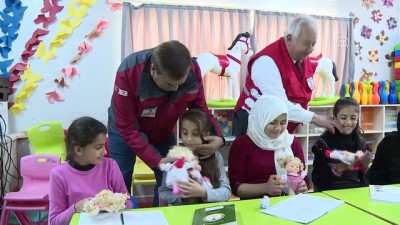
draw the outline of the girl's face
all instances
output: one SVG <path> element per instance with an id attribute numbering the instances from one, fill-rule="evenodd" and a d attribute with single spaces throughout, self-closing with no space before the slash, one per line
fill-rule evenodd
<path id="1" fill-rule="evenodd" d="M 291 161 L 287 163 L 286 162 L 285 170 L 290 173 L 298 173 L 300 171 L 300 167 L 298 162 L 291 160 L 293 161 Z"/>
<path id="2" fill-rule="evenodd" d="M 340 110 L 338 112 L 335 119 L 338 121 L 341 126 L 343 131 L 342 134 L 348 135 L 351 134 L 357 125 L 359 117 L 359 113 L 356 110 L 358 109 L 354 106 L 346 106 L 348 107 L 344 107 Z"/>
<path id="3" fill-rule="evenodd" d="M 83 147 L 75 146 L 75 151 L 77 155 L 75 160 L 80 164 L 83 165 L 93 164 L 96 165 L 100 163 L 106 154 L 107 152 L 105 148 L 106 138 L 106 134 L 100 133 L 93 142 Z"/>
<path id="4" fill-rule="evenodd" d="M 199 145 L 203 143 L 202 138 L 202 134 L 201 134 L 198 126 L 193 122 L 187 119 L 186 119 L 182 121 L 181 122 L 181 129 L 180 134 L 181 132 L 181 138 L 184 146 L 189 147 L 193 149 L 195 149 L 197 145 Z"/>
<path id="5" fill-rule="evenodd" d="M 267 136 L 274 139 L 279 137 L 285 130 L 287 126 L 287 114 L 283 113 L 285 114 L 282 114 L 265 126 L 264 131 Z"/>

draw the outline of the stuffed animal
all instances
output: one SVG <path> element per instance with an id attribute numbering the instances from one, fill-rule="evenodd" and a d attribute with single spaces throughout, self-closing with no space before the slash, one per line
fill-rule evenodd
<path id="1" fill-rule="evenodd" d="M 179 158 L 178 160 L 172 163 L 166 163 L 161 166 L 161 170 L 167 172 L 165 181 L 167 186 L 171 188 L 173 193 L 177 195 L 183 194 L 177 185 L 177 182 L 188 182 L 190 177 L 202 185 L 205 189 L 213 189 L 212 185 L 209 179 L 201 174 L 201 166 L 200 166 L 197 158 L 189 148 L 181 146 L 174 146 L 167 155 L 167 157 L 172 157 Z"/>
<path id="2" fill-rule="evenodd" d="M 295 195 L 297 190 L 299 186 L 304 180 L 304 178 L 307 174 L 307 173 L 304 169 L 303 171 L 304 166 L 302 162 L 299 158 L 289 156 L 291 157 L 287 157 L 279 159 L 280 164 L 282 168 L 286 170 L 287 174 L 282 176 L 282 180 L 286 180 L 287 182 L 286 193 L 290 195 Z"/>
<path id="3" fill-rule="evenodd" d="M 111 212 L 116 212 L 120 210 L 125 208 L 126 206 L 125 204 L 127 199 L 129 199 L 129 195 L 128 194 L 118 193 L 113 193 L 112 191 L 108 190 L 102 190 L 102 191 L 98 193 L 95 197 L 84 203 L 83 210 L 83 211 L 88 213 L 93 216 L 93 215 L 97 215 L 98 213 L 102 211 Z"/>

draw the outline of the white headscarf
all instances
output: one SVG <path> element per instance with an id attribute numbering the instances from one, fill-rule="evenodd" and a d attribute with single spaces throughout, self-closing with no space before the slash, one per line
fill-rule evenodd
<path id="1" fill-rule="evenodd" d="M 278 175 L 282 175 L 286 174 L 285 169 L 281 167 L 278 160 L 281 158 L 289 156 L 293 156 L 293 152 L 291 148 L 293 141 L 294 136 L 288 133 L 286 128 L 281 135 L 276 139 L 268 137 L 265 133 L 264 130 L 267 125 L 278 117 L 282 114 L 288 114 L 287 104 L 284 101 L 277 97 L 269 95 L 264 95 L 259 97 L 252 108 L 249 113 L 247 134 L 254 143 L 263 150 L 274 151 L 274 158 L 276 171 Z"/>

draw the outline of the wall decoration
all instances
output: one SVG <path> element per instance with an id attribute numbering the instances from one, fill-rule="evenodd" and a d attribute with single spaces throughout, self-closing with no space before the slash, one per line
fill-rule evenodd
<path id="1" fill-rule="evenodd" d="M 90 44 L 84 41 L 79 45 L 78 49 L 78 53 L 70 60 L 70 64 L 74 64 L 79 62 L 85 54 L 91 50 L 92 48 Z"/>
<path id="2" fill-rule="evenodd" d="M 79 75 L 79 74 L 76 68 L 74 67 L 65 67 L 67 68 L 62 68 L 61 71 L 64 75 L 70 79 L 74 78 L 72 77 L 78 75 Z"/>
<path id="3" fill-rule="evenodd" d="M 373 29 L 371 29 L 367 26 L 363 25 L 362 29 L 361 30 L 361 36 L 365 38 L 366 39 L 370 39 L 371 34 L 372 30 Z"/>
<path id="4" fill-rule="evenodd" d="M 51 105 L 52 104 L 56 101 L 63 101 L 64 99 L 64 97 L 54 89 L 55 90 L 52 90 L 46 93 L 46 94 L 48 97 L 48 101 Z"/>
<path id="5" fill-rule="evenodd" d="M 58 86 L 60 86 L 62 88 L 68 87 L 69 85 L 64 77 L 59 77 L 55 79 L 54 82 L 58 84 Z"/>
<path id="6" fill-rule="evenodd" d="M 386 35 L 384 30 L 383 30 L 376 36 L 376 40 L 378 40 L 378 42 L 380 45 L 381 46 L 385 44 L 386 44 L 386 43 L 389 39 L 387 33 Z"/>
<path id="7" fill-rule="evenodd" d="M 388 29 L 390 30 L 394 30 L 397 26 L 397 22 L 395 18 L 394 17 L 390 17 L 387 21 Z"/>
<path id="8" fill-rule="evenodd" d="M 362 57 L 361 53 L 362 45 L 361 47 L 360 42 L 356 42 L 355 40 L 355 54 L 356 58 L 358 56 L 359 59 L 362 60 Z"/>
<path id="9" fill-rule="evenodd" d="M 393 4 L 394 0 L 382 0 L 384 6 L 388 6 L 386 7 L 389 8 L 393 7 Z"/>
<path id="10" fill-rule="evenodd" d="M 385 57 L 388 67 L 391 67 L 393 65 L 395 57 L 395 52 L 393 51 L 390 53 L 385 55 Z"/>
<path id="11" fill-rule="evenodd" d="M 372 11 L 372 15 L 371 19 L 375 22 L 379 24 L 379 23 L 382 19 L 382 12 L 381 14 L 380 10 L 374 10 Z"/>
<path id="12" fill-rule="evenodd" d="M 369 62 L 373 63 L 374 64 L 379 61 L 379 51 L 377 50 L 371 50 L 369 51 L 368 52 L 368 58 Z"/>
<path id="13" fill-rule="evenodd" d="M 110 5 L 110 10 L 113 11 L 119 10 L 122 9 L 123 5 L 122 3 L 111 3 L 110 0 L 106 0 L 105 2 Z"/>
<path id="14" fill-rule="evenodd" d="M 375 3 L 377 2 L 374 0 L 362 0 L 362 6 L 366 7 L 367 10 L 369 10 L 369 8 L 373 8 Z"/>

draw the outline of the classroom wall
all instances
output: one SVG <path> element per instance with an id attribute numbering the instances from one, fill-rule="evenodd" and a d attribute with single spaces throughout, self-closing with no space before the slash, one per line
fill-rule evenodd
<path id="1" fill-rule="evenodd" d="M 75 29 L 72 35 L 65 40 L 65 45 L 58 48 L 55 59 L 51 59 L 48 63 L 43 63 L 40 59 L 30 58 L 29 62 L 33 73 L 40 73 L 44 79 L 38 83 L 38 87 L 32 91 L 32 96 L 25 101 L 26 108 L 15 115 L 9 111 L 9 132 L 20 132 L 35 124 L 43 121 L 54 120 L 62 121 L 64 127 L 68 127 L 72 120 L 80 116 L 86 115 L 95 117 L 105 123 L 107 122 L 107 109 L 109 105 L 116 70 L 120 61 L 121 10 L 111 11 L 105 0 L 97 0 L 94 6 L 89 8 L 79 27 Z M 393 79 L 391 73 L 384 56 L 393 49 L 395 43 L 399 42 L 399 29 L 387 30 L 386 19 L 391 16 L 399 19 L 400 5 L 399 1 L 394 1 L 394 7 L 384 7 L 382 1 L 377 1 L 371 10 L 362 5 L 363 0 L 324 0 L 304 0 L 300 1 L 286 0 L 275 1 L 267 0 L 165 0 L 162 1 L 139 1 L 148 3 L 189 4 L 234 8 L 244 8 L 262 10 L 277 11 L 346 17 L 352 12 L 359 20 L 354 29 L 355 39 L 362 47 L 361 52 L 356 61 L 356 79 L 360 78 L 362 68 L 373 71 L 377 80 L 384 79 Z M 80 75 L 67 79 L 70 87 L 60 88 L 53 82 L 55 78 L 62 76 L 61 69 L 65 67 L 71 67 L 69 61 L 78 52 L 77 48 L 80 43 L 85 40 L 84 36 L 93 30 L 95 26 L 102 16 L 111 24 L 105 29 L 102 35 L 91 42 L 93 49 L 75 66 Z M 23 50 L 26 42 L 37 28 L 42 28 L 33 22 L 39 13 L 43 3 L 39 0 L 30 1 L 24 0 L 23 5 L 28 7 L 21 22 L 18 39 L 14 42 L 8 59 L 14 59 L 14 63 L 19 62 L 19 56 Z M 59 30 L 58 23 L 65 18 L 68 10 L 68 1 L 59 1 L 59 5 L 66 5 L 65 9 L 57 15 L 57 21 L 49 26 L 50 33 L 42 38 L 47 48 Z M 49 104 L 46 93 L 55 88 L 66 100 Z M 389 39 L 382 47 L 374 38 L 383 29 L 388 35 Z M 375 63 L 369 62 L 367 52 L 376 48 L 380 53 L 379 61 Z M 383 16 L 380 23 L 372 22 L 371 17 L 372 10 L 381 10 Z M 372 29 L 370 40 L 360 36 L 361 28 L 364 24 Z M 18 92 L 25 82 L 17 82 L 15 86 Z M 0 9 L 4 9 L 4 0 L 0 4 Z M 140 4 L 138 1 L 130 0 L 134 4 Z"/>

